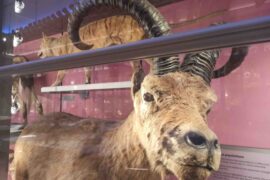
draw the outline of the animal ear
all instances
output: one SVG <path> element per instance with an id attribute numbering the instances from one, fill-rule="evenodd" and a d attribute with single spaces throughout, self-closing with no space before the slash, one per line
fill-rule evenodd
<path id="1" fill-rule="evenodd" d="M 47 41 L 48 39 L 48 35 L 47 37 L 43 31 L 42 33 L 42 39 L 43 41 Z"/>
<path id="2" fill-rule="evenodd" d="M 207 110 L 210 109 L 212 108 L 210 107 L 212 107 L 215 102 L 216 104 L 217 98 L 217 96 L 212 92 L 211 94 L 210 91 L 204 96 L 208 98 L 206 102 L 205 100 L 205 105 Z"/>
<path id="3" fill-rule="evenodd" d="M 209 101 L 210 104 L 212 105 L 217 102 L 217 97 L 215 93 L 213 91 L 212 93 L 208 92 L 208 96 L 210 100 Z"/>
<path id="4" fill-rule="evenodd" d="M 143 69 L 142 65 L 142 61 L 133 61 L 131 64 L 133 69 L 132 82 L 132 87 L 131 91 L 132 95 L 133 98 L 135 94 L 139 91 L 141 87 L 141 82 L 142 84 L 145 75 Z"/>

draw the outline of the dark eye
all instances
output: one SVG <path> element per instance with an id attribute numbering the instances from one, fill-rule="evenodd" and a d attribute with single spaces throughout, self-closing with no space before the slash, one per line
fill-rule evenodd
<path id="1" fill-rule="evenodd" d="M 154 99 L 153 95 L 149 93 L 145 93 L 143 96 L 143 97 L 146 102 L 150 102 L 155 100 Z"/>
<path id="2" fill-rule="evenodd" d="M 206 113 L 207 114 L 209 114 L 211 110 L 212 109 L 208 109 Z"/>

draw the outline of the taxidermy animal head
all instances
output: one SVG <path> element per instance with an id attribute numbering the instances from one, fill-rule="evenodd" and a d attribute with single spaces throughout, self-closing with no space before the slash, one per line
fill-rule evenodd
<path id="1" fill-rule="evenodd" d="M 139 91 L 134 94 L 134 107 L 137 119 L 134 125 L 140 133 L 138 135 L 143 146 L 150 160 L 150 163 L 154 169 L 161 172 L 174 174 L 179 179 L 204 179 L 210 175 L 214 171 L 218 170 L 220 162 L 220 149 L 217 137 L 207 126 L 207 115 L 216 100 L 216 96 L 209 86 L 202 79 L 202 78 L 192 74 L 183 72 L 173 72 L 161 76 L 153 75 L 146 76 Z"/>
<path id="2" fill-rule="evenodd" d="M 66 45 L 64 43 L 62 38 L 50 37 L 46 36 L 43 32 L 43 35 L 41 41 L 40 50 L 39 50 L 37 55 L 41 58 L 49 57 L 54 56 L 58 56 L 66 54 L 68 52 L 64 52 L 65 47 Z"/>

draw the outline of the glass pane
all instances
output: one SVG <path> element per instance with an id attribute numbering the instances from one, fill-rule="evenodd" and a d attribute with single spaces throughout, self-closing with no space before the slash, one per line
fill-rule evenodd
<path id="1" fill-rule="evenodd" d="M 152 92 L 145 80 L 142 87 L 139 82 L 142 77 L 139 64 L 132 68 L 131 61 L 51 72 L 43 72 L 31 75 L 12 77 L 12 89 L 8 92 L 8 84 L 11 80 L 0 75 L 1 88 L 6 94 L 1 94 L 0 115 L 0 172 L 10 173 L 8 177 L 0 173 L 0 178 L 13 180 L 16 172 L 17 178 L 40 179 L 173 179 L 203 179 L 217 169 L 219 158 L 219 142 L 222 150 L 220 170 L 211 176 L 212 180 L 225 178 L 234 179 L 251 177 L 255 179 L 268 179 L 270 170 L 269 143 L 270 128 L 268 108 L 269 100 L 268 63 L 269 43 L 250 45 L 242 63 L 226 76 L 212 80 L 211 87 L 217 96 L 217 102 L 211 107 L 214 97 L 208 95 L 204 87 L 199 93 L 182 95 L 189 87 L 197 88 L 191 82 L 188 87 L 174 91 L 171 85 L 175 79 L 160 82 L 163 76 L 158 77 L 156 84 L 157 90 Z M 35 61 L 48 57 L 65 55 L 82 51 L 75 47 L 67 32 L 68 18 L 80 1 L 70 0 L 57 1 L 53 0 L 3 0 L 0 5 L 1 30 L 1 66 L 8 64 L 10 59 L 14 64 Z M 149 0 L 165 18 L 164 22 L 169 24 L 172 33 L 183 32 L 208 27 L 212 25 L 239 21 L 268 15 L 270 1 L 246 0 L 167 0 L 161 1 Z M 137 22 L 116 8 L 102 7 L 91 9 L 91 13 L 83 21 L 80 34 L 84 43 L 93 44 L 93 49 L 100 48 L 142 40 L 149 36 Z M 223 67 L 231 57 L 232 47 L 221 50 L 215 69 Z M 197 161 L 202 157 L 206 158 L 205 152 L 215 146 L 212 164 Z M 158 115 L 165 106 L 162 97 L 171 96 L 167 109 Z M 146 74 L 150 73 L 151 67 L 145 59 L 142 65 Z M 182 172 L 182 167 L 192 167 L 187 174 Z M 8 135 L 9 114 L 11 118 L 10 139 Z M 186 54 L 177 55 L 182 64 Z M 202 55 L 194 54 L 197 59 L 205 59 Z M 203 173 L 199 175 L 196 168 L 201 168 Z M 193 108 L 182 108 L 181 103 Z M 137 85 L 130 80 L 135 76 Z M 152 32 L 151 37 L 160 35 Z M 227 158 L 241 158 L 241 161 Z M 18 6 L 15 14 L 15 1 Z M 195 82 L 203 83 L 202 78 Z M 2 158 L 9 156 L 9 161 Z M 239 57 L 233 61 L 239 62 Z M 187 122 L 191 124 L 182 127 Z M 228 163 L 235 165 L 228 167 Z M 230 68 L 235 65 L 226 65 Z M 200 97 L 204 103 L 199 102 Z M 198 103 L 191 107 L 194 102 Z M 56 112 L 61 114 L 51 114 Z"/>

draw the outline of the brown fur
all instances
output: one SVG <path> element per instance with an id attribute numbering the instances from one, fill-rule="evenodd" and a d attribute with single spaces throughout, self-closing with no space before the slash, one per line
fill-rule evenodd
<path id="1" fill-rule="evenodd" d="M 83 41 L 89 44 L 94 44 L 93 49 L 98 48 L 102 48 L 110 46 L 115 45 L 123 44 L 140 40 L 144 38 L 145 34 L 143 30 L 139 25 L 137 21 L 130 16 L 114 16 L 106 18 L 87 24 L 80 29 L 80 35 Z M 62 37 L 58 38 L 44 36 L 41 43 L 40 51 L 38 52 L 38 56 L 42 58 L 53 56 L 57 56 L 79 52 L 81 51 L 75 47 L 71 41 L 66 33 Z M 56 80 L 51 86 L 56 86 L 61 84 L 66 72 L 67 71 L 63 70 L 58 72 Z M 91 68 L 87 67 L 89 68 L 85 68 L 85 83 L 91 83 Z"/>
<path id="2" fill-rule="evenodd" d="M 166 175 L 172 173 L 180 180 L 205 180 L 212 172 L 205 168 L 207 164 L 217 171 L 219 165 L 221 153 L 219 147 L 203 149 L 197 149 L 187 144 L 184 135 L 191 131 L 198 132 L 204 136 L 209 143 L 216 141 L 216 135 L 207 127 L 207 113 L 216 100 L 216 96 L 201 78 L 182 72 L 174 72 L 162 76 L 150 75 L 145 77 L 139 89 L 132 91 L 134 104 L 134 110 L 124 122 L 114 122 L 91 119 L 84 119 L 65 113 L 54 113 L 43 117 L 32 125 L 24 129 L 16 144 L 15 151 L 15 160 L 16 180 L 94 180 L 152 180 L 165 179 Z M 146 94 L 150 97 L 145 100 Z"/>
<path id="3" fill-rule="evenodd" d="M 30 110 L 32 104 L 35 104 L 36 111 L 37 111 L 39 115 L 43 115 L 43 109 L 42 105 L 37 96 L 34 90 L 34 82 L 33 75 L 28 75 L 24 76 L 16 76 L 13 78 L 12 91 L 12 96 L 14 100 L 13 104 L 20 104 L 20 110 L 22 114 L 24 122 L 24 125 L 26 125 L 28 120 L 28 114 Z M 13 64 L 27 62 L 26 58 L 22 56 L 18 56 L 13 58 Z"/>

